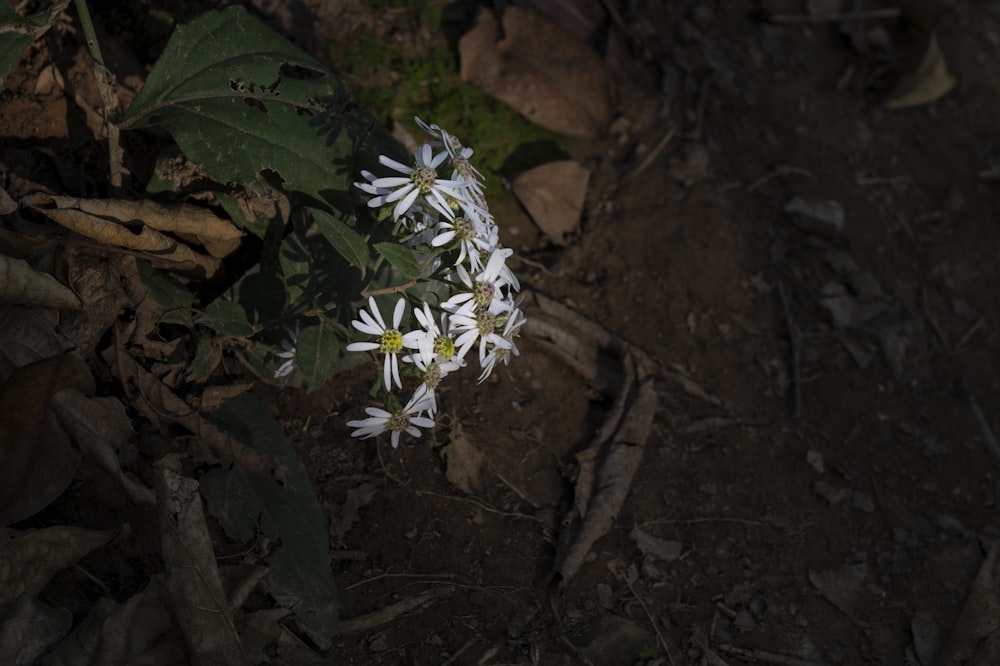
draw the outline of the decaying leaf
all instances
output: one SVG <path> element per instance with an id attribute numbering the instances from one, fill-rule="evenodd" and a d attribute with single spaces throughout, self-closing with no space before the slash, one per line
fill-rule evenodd
<path id="1" fill-rule="evenodd" d="M 0 664 L 32 664 L 69 632 L 73 622 L 72 612 L 67 609 L 56 609 L 32 597 L 22 596 L 7 608 L 6 613 L 0 615 Z"/>
<path id="2" fill-rule="evenodd" d="M 883 102 L 883 106 L 889 109 L 904 109 L 933 103 L 948 93 L 955 85 L 956 81 L 949 71 L 935 34 L 930 33 L 924 53 L 917 67 L 903 77 Z"/>
<path id="3" fill-rule="evenodd" d="M 95 389 L 93 378 L 86 364 L 78 356 L 63 354 L 34 362 L 17 369 L 0 388 L 0 525 L 6 525 L 26 518 L 41 510 L 62 493 L 73 478 L 81 458 L 80 452 L 73 446 L 70 436 L 62 427 L 52 409 L 53 396 L 66 389 L 74 389 L 92 395 Z"/>
<path id="4" fill-rule="evenodd" d="M 601 134 L 609 123 L 611 114 L 611 82 L 604 63 L 595 51 L 563 30 L 559 25 L 533 11 L 508 6 L 503 15 L 503 38 L 498 40 L 498 26 L 490 11 L 480 11 L 478 24 L 460 39 L 461 78 L 483 88 L 486 92 L 509 105 L 530 120 L 551 130 L 572 136 L 591 137 Z"/>
<path id="5" fill-rule="evenodd" d="M 18 306 L 0 306 L 0 380 L 6 379 L 17 368 L 39 360 L 61 354 L 70 347 L 54 330 L 55 321 L 46 316 L 47 311 Z"/>
<path id="6" fill-rule="evenodd" d="M 195 663 L 229 664 L 237 666 L 246 662 L 216 563 L 212 541 L 206 523 L 197 481 L 180 475 L 173 468 L 176 461 L 168 458 L 155 464 L 157 504 L 159 508 L 161 544 L 166 571 L 165 588 Z"/>
<path id="7" fill-rule="evenodd" d="M 141 253 L 154 264 L 191 274 L 203 279 L 210 279 L 221 267 L 221 260 L 216 257 L 202 254 L 193 250 L 187 245 L 166 235 L 143 220 L 132 217 L 135 211 L 126 206 L 113 206 L 113 201 L 94 201 L 36 193 L 23 198 L 21 204 L 35 209 L 66 228 L 103 243 L 128 249 Z M 158 220 L 165 226 L 170 225 L 172 220 Z M 122 204 L 135 202 L 117 202 Z"/>
<path id="8" fill-rule="evenodd" d="M 90 666 L 94 664 L 130 664 L 147 663 L 179 666 L 190 663 L 182 635 L 174 624 L 163 582 L 163 574 L 153 575 L 149 583 L 142 591 L 120 604 L 106 598 L 99 599 L 79 625 L 45 657 L 44 666 Z"/>
<path id="9" fill-rule="evenodd" d="M 335 518 L 331 524 L 331 532 L 339 537 L 344 537 L 360 518 L 360 509 L 369 504 L 375 497 L 377 490 L 376 484 L 369 482 L 364 482 L 348 490 L 344 501 L 339 507 Z"/>
<path id="10" fill-rule="evenodd" d="M 0 301 L 19 305 L 60 308 L 80 309 L 82 304 L 78 296 L 50 275 L 33 270 L 26 261 L 0 255 Z"/>
<path id="11" fill-rule="evenodd" d="M 481 479 L 480 475 L 484 460 L 484 454 L 471 443 L 462 428 L 458 419 L 453 419 L 449 442 L 441 451 L 447 461 L 446 475 L 448 480 L 465 493 L 471 494 L 481 486 Z"/>
<path id="12" fill-rule="evenodd" d="M 861 590 L 861 584 L 865 577 L 865 572 L 862 567 L 846 565 L 838 568 L 818 572 L 814 571 L 809 571 L 809 580 L 817 590 L 832 604 L 859 625 L 868 626 L 855 615 L 858 602 L 858 596 Z"/>
<path id="13" fill-rule="evenodd" d="M 4 609 L 22 595 L 32 597 L 37 596 L 46 586 L 54 575 L 107 544 L 118 534 L 117 530 L 100 531 L 70 526 L 56 526 L 22 533 L 9 531 L 6 539 L 0 541 L 0 609 Z"/>
<path id="14" fill-rule="evenodd" d="M 567 307 L 536 293 L 531 293 L 536 310 L 523 328 L 526 334 L 539 340 L 578 371 L 593 386 L 614 397 L 614 403 L 591 445 L 576 455 L 579 468 L 573 506 L 562 520 L 552 580 L 562 587 L 576 574 L 594 543 L 611 528 L 625 500 L 634 474 L 641 460 L 656 409 L 656 395 L 653 382 L 653 362 L 645 353 Z M 617 366 L 602 363 L 601 358 L 615 358 Z"/>
<path id="15" fill-rule="evenodd" d="M 567 237 L 577 229 L 587 192 L 590 174 L 589 170 L 572 160 L 562 160 L 541 165 L 519 175 L 511 184 L 513 192 L 536 224 L 555 245 L 566 245 Z"/>

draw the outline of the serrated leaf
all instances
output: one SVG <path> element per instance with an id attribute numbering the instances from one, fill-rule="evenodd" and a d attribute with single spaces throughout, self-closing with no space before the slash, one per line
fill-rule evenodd
<path id="1" fill-rule="evenodd" d="M 214 301 L 206 308 L 204 313 L 196 318 L 195 322 L 204 325 L 221 334 L 236 337 L 246 337 L 254 334 L 256 329 L 248 319 L 247 313 L 240 304 L 220 297 Z"/>
<path id="2" fill-rule="evenodd" d="M 319 202 L 344 201 L 351 176 L 355 141 L 364 124 L 346 87 L 322 65 L 243 10 L 234 6 L 218 12 L 207 12 L 194 21 L 177 28 L 120 125 L 124 129 L 160 126 L 170 132 L 187 158 L 199 165 L 218 182 L 254 183 L 262 170 L 275 171 L 289 190 L 301 192 Z"/>
<path id="3" fill-rule="evenodd" d="M 280 539 L 281 545 L 272 556 L 268 578 L 270 590 L 279 604 L 294 609 L 299 626 L 322 648 L 329 647 L 331 638 L 337 630 L 337 596 L 335 583 L 331 574 L 326 520 L 316 498 L 308 472 L 293 450 L 280 427 L 269 415 L 266 407 L 250 395 L 243 394 L 224 403 L 210 418 L 222 428 L 255 449 L 278 461 L 282 472 L 282 483 L 269 475 L 238 465 L 228 470 L 216 469 L 201 477 L 201 490 L 211 513 L 216 516 L 227 533 L 245 539 L 252 538 L 259 524 L 260 530 L 274 540 Z"/>
<path id="4" fill-rule="evenodd" d="M 392 266 L 411 278 L 416 277 L 421 274 L 421 268 L 412 250 L 407 246 L 389 242 L 382 242 L 375 245 L 377 251 Z"/>
<path id="5" fill-rule="evenodd" d="M 349 264 L 357 268 L 364 274 L 369 258 L 369 250 L 366 240 L 359 234 L 343 222 L 325 211 L 318 209 L 309 209 L 308 213 L 325 239 L 347 260 Z"/>
<path id="6" fill-rule="evenodd" d="M 334 372 L 340 357 L 340 339 L 337 334 L 323 323 L 308 327 L 302 330 L 296 345 L 296 361 L 299 369 L 304 375 L 308 391 L 312 392 L 322 387 Z"/>
<path id="7" fill-rule="evenodd" d="M 193 381 L 200 382 L 207 380 L 221 361 L 222 356 L 221 349 L 212 336 L 204 335 L 198 338 L 194 357 L 187 368 L 187 378 Z"/>

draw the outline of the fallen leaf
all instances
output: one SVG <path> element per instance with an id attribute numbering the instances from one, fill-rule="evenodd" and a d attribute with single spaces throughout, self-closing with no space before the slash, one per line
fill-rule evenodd
<path id="1" fill-rule="evenodd" d="M 843 207 L 839 202 L 831 200 L 807 201 L 795 195 L 785 206 L 784 212 L 789 213 L 791 218 L 795 225 L 805 232 L 830 237 L 840 234 L 843 230 L 845 219 L 845 215 Z"/>
<path id="2" fill-rule="evenodd" d="M 996 663 L 995 660 L 979 659 L 980 653 L 986 650 L 991 636 L 995 638 L 1000 630 L 1000 596 L 996 593 L 1000 579 L 1000 560 L 998 546 L 994 544 L 990 546 L 975 578 L 970 585 L 960 613 L 956 619 L 951 632 L 935 663 L 941 666 L 958 666 L 967 664 L 974 666 Z"/>
<path id="3" fill-rule="evenodd" d="M 648 534 L 636 525 L 630 533 L 630 537 L 635 541 L 637 546 L 644 556 L 650 560 L 672 562 L 679 558 L 683 549 L 683 545 L 680 541 L 662 539 Z"/>
<path id="4" fill-rule="evenodd" d="M 0 542 L 0 609 L 4 609 L 23 595 L 31 597 L 37 596 L 48 584 L 51 578 L 80 559 L 104 546 L 118 534 L 118 530 L 101 531 L 69 526 L 55 526 L 26 532 L 8 531 L 5 539 Z"/>
<path id="5" fill-rule="evenodd" d="M 863 567 L 846 565 L 841 567 L 819 572 L 810 570 L 808 577 L 810 582 L 824 598 L 840 610 L 859 626 L 868 626 L 866 622 L 859 619 L 855 614 L 862 582 L 866 576 Z"/>
<path id="6" fill-rule="evenodd" d="M 95 391 L 94 381 L 86 364 L 78 356 L 63 354 L 34 362 L 17 369 L 0 388 L 0 526 L 22 520 L 40 511 L 63 492 L 75 475 L 81 456 L 52 410 L 52 400 L 58 392 L 72 388 L 89 395 Z"/>
<path id="7" fill-rule="evenodd" d="M 555 245 L 565 245 L 569 234 L 573 233 L 579 226 L 581 213 L 586 197 L 591 172 L 573 160 L 563 160 L 540 165 L 519 175 L 511 184 L 512 191 L 536 224 Z"/>
<path id="8" fill-rule="evenodd" d="M 46 318 L 46 311 L 33 308 L 0 305 L 0 380 L 5 380 L 17 368 L 42 359 L 61 354 L 71 347 L 62 337 L 55 333 L 54 326 L 55 322 Z"/>
<path id="9" fill-rule="evenodd" d="M 22 205 L 32 208 L 72 231 L 106 244 L 117 246 L 138 252 L 154 264 L 191 274 L 202 279 L 211 279 L 222 266 L 220 258 L 199 253 L 182 242 L 167 236 L 153 227 L 131 217 L 127 208 L 111 206 L 102 211 L 90 201 L 38 193 L 22 198 Z M 90 210 L 84 210 L 81 205 L 85 205 Z"/>
<path id="10" fill-rule="evenodd" d="M 368 505 L 374 498 L 378 487 L 372 482 L 364 482 L 347 491 L 344 502 L 340 505 L 337 514 L 331 525 L 331 531 L 338 537 L 344 537 L 360 518 L 360 509 Z"/>
<path id="11" fill-rule="evenodd" d="M 183 476 L 173 469 L 176 461 L 169 456 L 154 465 L 156 480 L 156 497 L 159 510 L 161 545 L 166 570 L 165 588 L 177 622 L 191 651 L 193 662 L 237 666 L 246 662 L 215 560 L 212 538 L 207 527 L 197 481 Z"/>
<path id="12" fill-rule="evenodd" d="M 0 301 L 19 305 L 58 308 L 80 309 L 82 304 L 78 296 L 50 275 L 33 270 L 26 261 L 0 255 Z"/>
<path id="13" fill-rule="evenodd" d="M 22 596 L 13 603 L 0 618 L 0 664 L 32 664 L 44 653 L 66 636 L 73 624 L 73 613 L 67 609 L 55 609 L 32 597 Z"/>
<path id="14" fill-rule="evenodd" d="M 611 82 L 604 63 L 595 51 L 566 32 L 552 21 L 535 12 L 508 6 L 503 15 L 503 37 L 498 40 L 498 26 L 491 11 L 480 10 L 478 24 L 460 39 L 461 78 L 482 88 L 489 94 L 510 106 L 533 122 L 554 131 L 572 136 L 591 137 L 601 134 L 609 123 L 611 115 Z"/>
<path id="15" fill-rule="evenodd" d="M 952 90 L 956 82 L 948 70 L 944 57 L 941 53 L 935 33 L 930 33 L 922 58 L 916 68 L 905 75 L 898 83 L 883 102 L 883 106 L 889 109 L 902 109 L 925 105 L 935 102 Z"/>
<path id="16" fill-rule="evenodd" d="M 481 487 L 481 479 L 480 475 L 484 460 L 484 454 L 474 446 L 465 434 L 458 420 L 454 418 L 448 444 L 441 450 L 447 461 L 446 474 L 448 481 L 467 494 L 472 494 Z"/>

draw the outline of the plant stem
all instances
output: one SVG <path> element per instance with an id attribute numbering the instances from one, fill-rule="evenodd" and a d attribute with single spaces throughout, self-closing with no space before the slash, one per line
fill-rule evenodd
<path id="1" fill-rule="evenodd" d="M 105 65 L 86 0 L 73 0 L 94 66 L 95 77 L 101 97 L 108 144 L 110 183 L 113 193 L 121 190 L 123 183 L 123 158 L 118 127 L 114 120 L 119 104 L 113 76 Z"/>

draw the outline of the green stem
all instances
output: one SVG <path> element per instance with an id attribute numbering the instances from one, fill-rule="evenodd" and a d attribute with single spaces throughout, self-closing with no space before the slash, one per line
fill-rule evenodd
<path id="1" fill-rule="evenodd" d="M 114 78 L 106 66 L 102 56 L 91 16 L 85 0 L 74 0 L 74 5 L 94 64 L 95 76 L 102 101 L 103 111 L 108 142 L 110 179 L 110 184 L 113 191 L 119 191 L 122 187 L 123 176 L 122 151 L 119 139 L 119 130 L 113 118 L 117 111 L 119 102 L 114 83 Z"/>

